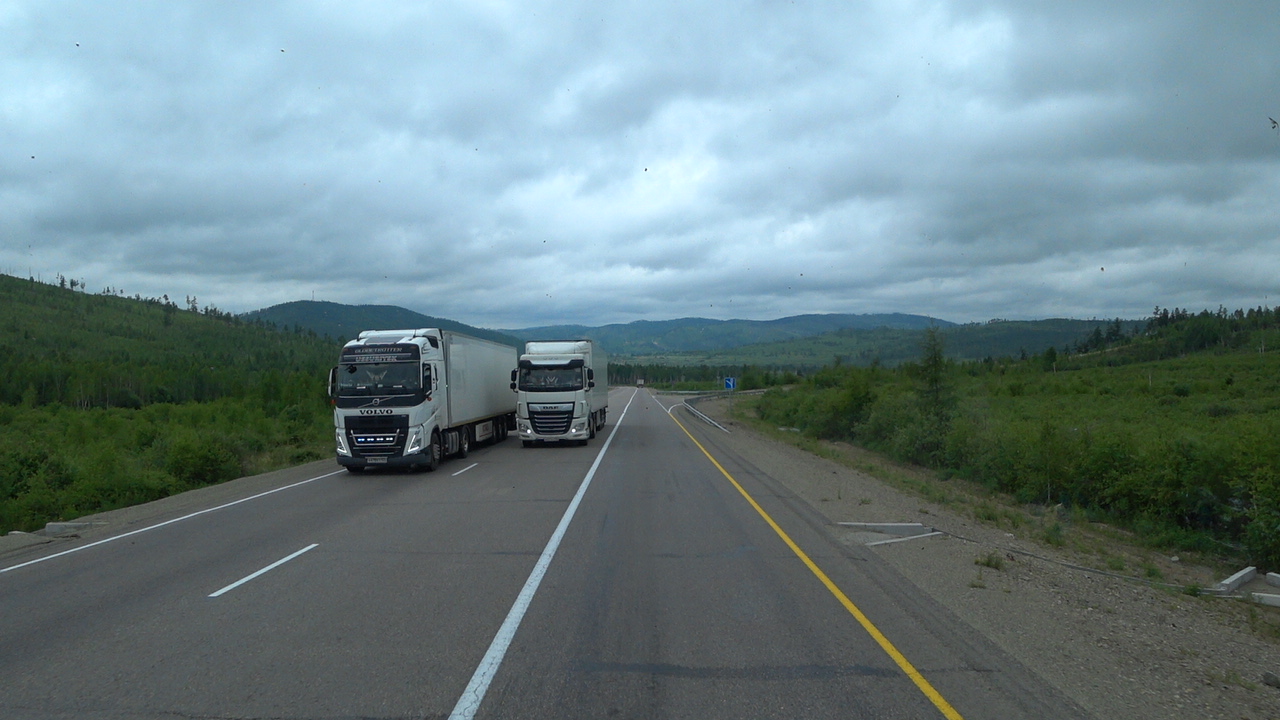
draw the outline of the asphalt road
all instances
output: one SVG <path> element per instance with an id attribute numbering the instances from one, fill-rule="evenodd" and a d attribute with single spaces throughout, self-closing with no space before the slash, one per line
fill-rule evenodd
<path id="1" fill-rule="evenodd" d="M 613 390 L 609 424 L 588 447 L 522 447 L 513 440 L 447 461 L 436 473 L 348 475 L 318 463 L 171 503 L 72 539 L 0 555 L 0 717 L 9 718 L 664 718 L 1077 718 L 1085 716 L 1046 683 L 922 595 L 873 554 L 847 549 L 834 540 L 817 514 L 769 478 L 716 445 L 718 431 L 645 391 Z"/>

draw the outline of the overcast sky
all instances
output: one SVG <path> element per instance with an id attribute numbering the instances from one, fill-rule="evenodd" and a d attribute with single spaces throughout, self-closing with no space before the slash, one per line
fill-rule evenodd
<path id="1" fill-rule="evenodd" d="M 395 305 L 484 327 L 513 328 L 556 323 L 600 324 L 685 317 L 769 319 L 804 313 L 907 312 L 961 322 L 1003 318 L 1147 316 L 1154 305 L 1217 309 L 1280 304 L 1280 129 L 1280 16 L 1274 2 L 913 2 L 482 2 L 70 2 L 0 1 L 0 273 L 83 279 L 91 290 L 186 297 L 238 313 L 293 300 Z"/>

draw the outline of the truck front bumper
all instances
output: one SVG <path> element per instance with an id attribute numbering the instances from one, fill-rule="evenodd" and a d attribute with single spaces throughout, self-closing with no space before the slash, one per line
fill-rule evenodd
<path id="1" fill-rule="evenodd" d="M 367 468 L 378 468 L 383 467 L 406 468 L 428 464 L 429 456 L 425 453 L 416 453 L 411 455 L 391 456 L 355 457 L 339 454 L 337 456 L 337 462 L 344 467 Z"/>
<path id="2" fill-rule="evenodd" d="M 539 441 L 548 442 L 585 440 L 590 438 L 589 424 L 586 420 L 575 421 L 567 432 L 558 434 L 540 434 L 535 431 L 528 420 L 522 418 L 517 420 L 517 426 L 515 434 L 521 441 Z"/>

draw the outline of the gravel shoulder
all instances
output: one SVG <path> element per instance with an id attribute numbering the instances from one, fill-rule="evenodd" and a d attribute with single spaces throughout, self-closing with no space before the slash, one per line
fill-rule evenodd
<path id="1" fill-rule="evenodd" d="M 919 468 L 897 465 L 845 443 L 820 443 L 813 452 L 791 443 L 785 432 L 758 431 L 732 418 L 725 400 L 704 398 L 695 405 L 727 429 L 726 444 L 791 490 L 829 520 L 832 534 L 848 545 L 883 539 L 836 523 L 922 523 L 944 534 L 870 546 L 925 592 L 1097 717 L 1122 719 L 1219 718 L 1234 720 L 1280 718 L 1280 690 L 1263 682 L 1267 673 L 1280 674 L 1280 610 L 1238 600 L 1191 595 L 1181 588 L 1208 587 L 1233 572 L 1155 553 L 1127 540 L 1122 532 L 1066 516 L 1061 511 L 1027 508 L 1003 502 L 964 482 L 937 480 Z M 1280 592 L 1258 581 L 1246 590 Z"/>

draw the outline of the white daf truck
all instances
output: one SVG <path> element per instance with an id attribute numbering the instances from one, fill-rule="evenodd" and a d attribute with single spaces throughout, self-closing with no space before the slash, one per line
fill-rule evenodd
<path id="1" fill-rule="evenodd" d="M 329 392 L 333 399 L 337 461 L 351 472 L 360 472 L 369 467 L 401 467 L 434 470 L 447 455 L 466 456 L 474 443 L 504 440 L 515 421 L 515 405 L 508 384 L 509 369 L 517 360 L 517 351 L 512 347 L 450 331 L 424 329 L 364 331 L 342 348 L 338 366 L 330 371 Z"/>
<path id="2" fill-rule="evenodd" d="M 569 341 L 528 341 L 515 370 L 511 371 L 510 388 L 517 393 L 516 431 L 525 448 L 542 441 L 574 441 L 584 446 L 606 422 L 608 399 L 607 354 L 590 340 Z"/>

